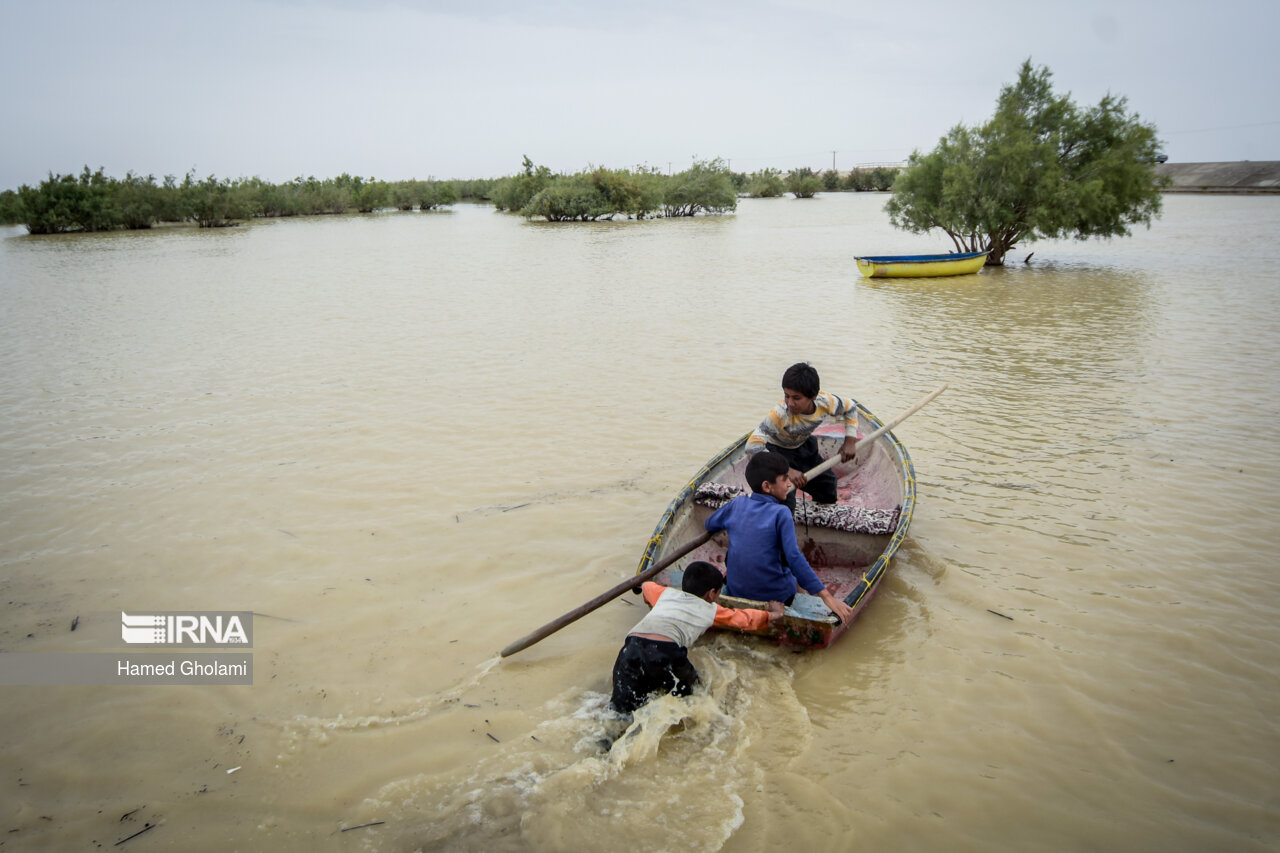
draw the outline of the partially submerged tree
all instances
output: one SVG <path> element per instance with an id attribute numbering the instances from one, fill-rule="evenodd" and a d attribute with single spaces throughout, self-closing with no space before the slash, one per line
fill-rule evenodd
<path id="1" fill-rule="evenodd" d="M 641 219 L 652 215 L 662 206 L 662 189 L 665 178 L 650 169 L 616 170 L 598 167 L 589 172 L 554 176 L 517 211 L 527 218 L 541 217 L 550 222 L 612 219 L 616 216 Z"/>
<path id="2" fill-rule="evenodd" d="M 608 220 L 618 216 L 636 219 L 722 213 L 736 209 L 737 197 L 729 170 L 721 160 L 694 163 L 689 169 L 675 175 L 664 175 L 652 168 L 638 167 L 634 170 L 617 170 L 600 167 L 572 174 L 554 174 L 545 166 L 536 166 L 526 155 L 522 174 L 499 179 L 490 190 L 491 199 L 497 209 L 519 213 L 529 219 L 540 218 L 552 222 Z"/>
<path id="3" fill-rule="evenodd" d="M 24 208 L 20 198 L 14 190 L 4 190 L 0 195 L 0 225 L 15 225 L 22 224 L 24 217 Z"/>
<path id="4" fill-rule="evenodd" d="M 1154 171 L 1158 142 L 1155 128 L 1127 111 L 1127 99 L 1107 94 L 1095 107 L 1083 109 L 1052 91 L 1048 67 L 1035 68 L 1026 60 L 1015 83 L 1001 89 L 994 116 L 980 127 L 954 126 L 930 154 L 914 153 L 893 184 L 893 195 L 886 206 L 892 225 L 917 234 L 939 227 L 951 237 L 958 252 L 990 250 L 987 265 L 999 265 L 1020 240 L 1128 236 L 1133 223 L 1148 224 L 1161 211 L 1160 182 Z"/>
<path id="5" fill-rule="evenodd" d="M 421 211 L 427 211 L 457 203 L 459 196 L 459 190 L 455 183 L 448 181 L 430 180 L 426 181 L 410 181 L 415 191 L 415 197 Z"/>
<path id="6" fill-rule="evenodd" d="M 390 184 L 390 202 L 401 211 L 411 211 L 416 207 L 423 211 L 429 211 L 442 206 L 453 205 L 458 199 L 458 190 L 454 182 L 408 180 Z"/>
<path id="7" fill-rule="evenodd" d="M 79 177 L 69 174 L 56 176 L 51 173 L 38 187 L 20 186 L 17 195 L 22 208 L 21 216 L 30 234 L 47 234 L 71 231 L 100 231 L 109 230 L 120 226 L 120 215 L 111 181 L 101 168 L 92 173 L 86 165 Z"/>
<path id="8" fill-rule="evenodd" d="M 491 190 L 491 199 L 497 209 L 515 212 L 525 207 L 533 197 L 553 181 L 555 177 L 547 166 L 535 166 L 526 154 L 523 158 L 523 170 L 521 174 L 499 179 Z"/>
<path id="9" fill-rule="evenodd" d="M 780 170 L 773 168 L 766 168 L 751 174 L 745 188 L 748 195 L 755 198 L 774 198 L 782 196 L 787 189 Z"/>
<path id="10" fill-rule="evenodd" d="M 850 171 L 843 182 L 846 188 L 861 192 L 872 191 L 886 191 L 891 189 L 900 169 L 893 167 L 880 166 L 868 168 L 856 168 Z"/>
<path id="11" fill-rule="evenodd" d="M 785 184 L 787 191 L 792 193 L 797 198 L 811 198 L 824 188 L 822 178 L 809 167 L 800 167 L 789 172 L 785 179 Z"/>
<path id="12" fill-rule="evenodd" d="M 588 221 L 611 217 L 615 213 L 597 186 L 586 176 L 580 174 L 556 179 L 532 197 L 519 212 L 527 218 L 542 217 L 550 222 L 569 221 Z"/>
<path id="13" fill-rule="evenodd" d="M 223 227 L 235 225 L 254 216 L 256 208 L 251 186 L 245 181 L 220 180 L 211 175 L 202 180 L 196 180 L 194 171 L 189 171 L 182 184 L 178 187 L 185 217 L 202 228 Z"/>
<path id="14" fill-rule="evenodd" d="M 700 213 L 717 214 L 737 210 L 737 194 L 726 164 L 720 158 L 708 161 L 696 161 L 689 169 L 665 178 L 662 203 L 664 216 L 693 216 Z"/>
<path id="15" fill-rule="evenodd" d="M 600 167 L 591 172 L 588 179 L 600 194 L 610 211 L 632 218 L 646 218 L 654 214 L 662 205 L 663 177 L 652 169 L 638 168 L 634 172 L 627 170 L 614 170 Z"/>

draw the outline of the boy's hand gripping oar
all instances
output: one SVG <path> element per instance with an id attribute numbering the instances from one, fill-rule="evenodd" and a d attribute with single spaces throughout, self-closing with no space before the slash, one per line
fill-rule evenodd
<path id="1" fill-rule="evenodd" d="M 867 445 L 892 429 L 942 393 L 949 386 L 945 383 L 907 410 L 871 433 L 858 440 L 855 445 L 855 451 L 860 447 Z M 841 460 L 841 455 L 837 453 L 803 474 L 807 481 L 827 471 Z"/>
<path id="2" fill-rule="evenodd" d="M 500 652 L 500 657 L 507 657 L 532 645 L 620 595 L 654 576 L 678 560 L 710 540 L 713 534 L 709 532 L 705 532 L 658 563 L 619 584 L 588 602 L 550 622 L 523 638 L 509 645 Z"/>

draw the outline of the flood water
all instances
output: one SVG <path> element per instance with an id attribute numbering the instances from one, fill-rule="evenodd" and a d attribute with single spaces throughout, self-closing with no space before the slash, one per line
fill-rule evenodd
<path id="1" fill-rule="evenodd" d="M 116 650 L 123 610 L 253 610 L 253 686 L 11 686 L 0 688 L 0 845 L 21 850 L 111 849 L 134 850 L 683 850 L 1264 851 L 1280 847 L 1280 389 L 1280 198 L 1170 196 L 1156 225 L 1117 242 L 1048 242 L 1014 250 L 1008 267 L 954 280 L 862 280 L 853 256 L 948 250 L 947 241 L 893 231 L 881 210 L 886 195 L 743 201 L 735 216 L 547 226 L 465 204 L 447 212 L 265 221 L 239 228 L 39 237 L 8 228 L 0 242 L 0 652 L 18 654 Z M 815 364 L 824 384 L 887 419 L 945 381 L 950 390 L 895 430 L 916 462 L 919 501 L 908 538 L 873 603 L 831 650 L 800 653 L 738 636 L 708 635 L 691 652 L 707 690 L 649 704 L 628 732 L 605 712 L 612 660 L 643 607 L 629 594 L 521 653 L 499 661 L 497 650 L 630 575 L 662 509 L 703 462 L 757 423 L 779 396 L 781 371 L 798 359 Z"/>

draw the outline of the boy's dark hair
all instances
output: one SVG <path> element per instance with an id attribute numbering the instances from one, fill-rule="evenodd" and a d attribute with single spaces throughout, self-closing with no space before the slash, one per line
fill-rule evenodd
<path id="1" fill-rule="evenodd" d="M 792 390 L 810 398 L 816 397 L 820 390 L 819 376 L 815 368 L 807 363 L 802 362 L 794 364 L 784 372 L 781 385 L 784 390 Z"/>
<path id="2" fill-rule="evenodd" d="M 718 568 L 706 561 L 694 561 L 685 568 L 681 587 L 684 592 L 702 598 L 709 590 L 719 590 L 724 586 L 725 578 Z"/>
<path id="3" fill-rule="evenodd" d="M 755 453 L 749 458 L 745 471 L 745 480 L 754 493 L 761 493 L 764 482 L 774 482 L 779 476 L 788 474 L 790 465 L 786 458 L 780 454 L 767 451 Z"/>

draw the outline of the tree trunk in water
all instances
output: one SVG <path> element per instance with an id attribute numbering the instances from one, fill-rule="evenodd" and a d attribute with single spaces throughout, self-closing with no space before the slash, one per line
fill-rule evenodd
<path id="1" fill-rule="evenodd" d="M 984 248 L 990 251 L 984 266 L 1002 266 L 1005 255 L 1015 247 L 1020 234 L 1013 234 L 1007 233 L 989 234 Z"/>

